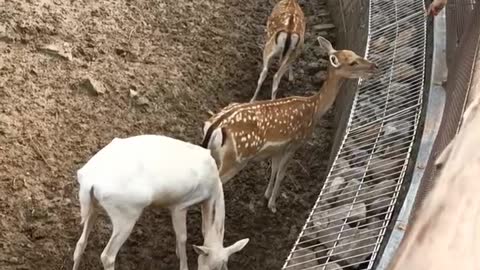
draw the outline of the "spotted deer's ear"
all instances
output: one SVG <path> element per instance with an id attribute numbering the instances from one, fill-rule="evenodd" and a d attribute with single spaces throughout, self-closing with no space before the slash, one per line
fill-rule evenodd
<path id="1" fill-rule="evenodd" d="M 333 47 L 330 41 L 323 37 L 319 36 L 318 38 L 317 36 L 317 40 L 320 46 L 326 53 L 330 55 L 335 53 L 336 51 Z"/>
<path id="2" fill-rule="evenodd" d="M 332 54 L 330 56 L 329 54 L 329 59 L 332 66 L 336 68 L 338 68 L 340 65 L 340 63 L 337 57 L 335 56 L 337 55 Z"/>

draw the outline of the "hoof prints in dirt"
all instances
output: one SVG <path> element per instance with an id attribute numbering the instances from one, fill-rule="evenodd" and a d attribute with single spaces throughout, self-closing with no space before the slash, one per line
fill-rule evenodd
<path id="1" fill-rule="evenodd" d="M 197 143 L 201 140 L 202 121 L 208 118 L 207 110 L 216 111 L 231 102 L 246 102 L 253 94 L 261 65 L 261 49 L 256 42 L 263 38 L 263 30 L 273 3 L 249 0 L 220 3 L 216 1 L 127 1 L 29 1 L 12 0 L 3 2 L 0 14 L 0 158 L 0 269 L 71 269 L 74 246 L 81 232 L 75 171 L 90 157 L 113 138 L 149 133 L 162 134 Z M 325 173 L 332 134 L 331 117 L 327 115 L 321 122 L 312 141 L 299 152 L 290 166 L 278 202 L 278 213 L 274 216 L 261 203 L 268 178 L 265 163 L 256 163 L 241 172 L 225 190 L 227 212 L 225 240 L 226 246 L 233 239 L 248 237 L 252 240 L 243 251 L 230 259 L 230 269 L 279 269 L 286 257 L 320 188 Z M 152 209 L 144 214 L 118 255 L 117 264 L 118 269 L 176 269 L 175 240 L 169 215 L 161 211 Z M 314 39 L 319 33 L 334 41 L 333 30 L 316 25 L 331 24 L 324 1 L 305 1 L 301 4 L 307 17 L 307 37 L 304 53 L 294 65 L 295 80 L 292 85 L 282 80 L 279 96 L 311 94 L 319 89 L 326 65 Z M 101 265 L 99 257 L 111 233 L 111 226 L 107 216 L 102 216 L 90 238 L 80 269 L 99 269 Z M 199 209 L 192 209 L 188 217 L 188 244 L 201 244 Z M 270 95 L 271 79 L 267 78 L 261 93 L 266 97 Z M 189 260 L 192 270 L 196 262 L 195 253 L 189 248 Z"/>

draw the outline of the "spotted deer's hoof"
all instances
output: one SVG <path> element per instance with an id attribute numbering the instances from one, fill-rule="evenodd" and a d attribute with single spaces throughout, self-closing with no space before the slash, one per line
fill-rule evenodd
<path id="1" fill-rule="evenodd" d="M 271 195 L 271 191 L 267 190 L 266 190 L 264 194 L 265 199 L 268 200 L 270 199 Z"/>
<path id="2" fill-rule="evenodd" d="M 277 209 L 276 211 L 276 205 L 274 203 L 270 202 L 268 203 L 268 207 L 272 213 L 276 213 Z"/>

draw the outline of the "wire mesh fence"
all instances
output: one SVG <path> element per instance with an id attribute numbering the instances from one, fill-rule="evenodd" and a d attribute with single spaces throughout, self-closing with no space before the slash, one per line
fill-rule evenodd
<path id="1" fill-rule="evenodd" d="M 405 0 L 371 0 L 369 10 L 369 30 L 366 57 L 378 64 L 379 72 L 375 77 L 367 80 L 360 80 L 342 143 L 319 196 L 303 228 L 283 267 L 287 270 L 314 269 L 318 270 L 351 269 L 371 269 L 394 209 L 403 181 L 414 141 L 423 102 L 426 38 L 426 21 L 423 1 Z"/>

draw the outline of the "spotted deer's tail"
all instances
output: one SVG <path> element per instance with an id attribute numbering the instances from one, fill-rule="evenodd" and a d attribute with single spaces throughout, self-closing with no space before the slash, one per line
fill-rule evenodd
<path id="1" fill-rule="evenodd" d="M 294 33 L 293 30 L 293 17 L 292 15 L 289 19 L 288 25 L 289 27 L 283 31 L 278 32 L 276 36 L 275 41 L 277 46 L 281 46 L 283 47 L 282 52 L 282 59 L 284 59 L 289 51 L 293 51 L 297 46 L 298 44 L 299 38 L 298 34 Z"/>
<path id="2" fill-rule="evenodd" d="M 277 32 L 276 42 L 277 44 L 282 46 L 283 44 L 282 58 L 285 58 L 289 49 L 290 49 L 291 41 L 291 33 L 287 32 L 279 32 L 278 34 Z"/>
<path id="3" fill-rule="evenodd" d="M 201 144 L 202 147 L 208 149 L 215 149 L 220 147 L 224 145 L 225 144 L 226 136 L 225 128 L 223 127 L 216 127 L 212 125 L 206 130 L 204 138 Z"/>

